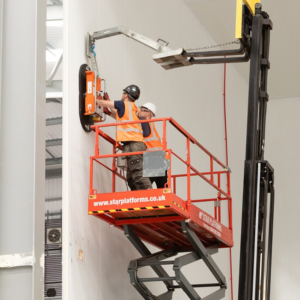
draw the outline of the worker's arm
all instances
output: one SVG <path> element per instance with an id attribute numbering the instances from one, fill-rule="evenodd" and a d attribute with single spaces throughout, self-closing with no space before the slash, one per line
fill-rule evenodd
<path id="1" fill-rule="evenodd" d="M 149 123 L 141 123 L 141 124 L 143 131 L 143 137 L 147 137 L 149 136 L 151 132 Z M 147 119 L 143 117 L 139 117 L 140 120 L 145 120 Z"/>
<path id="2" fill-rule="evenodd" d="M 106 107 L 110 109 L 111 111 L 110 117 L 114 118 L 115 120 L 116 118 L 116 109 L 114 107 L 114 101 L 106 100 L 96 99 L 97 105 L 102 107 Z"/>

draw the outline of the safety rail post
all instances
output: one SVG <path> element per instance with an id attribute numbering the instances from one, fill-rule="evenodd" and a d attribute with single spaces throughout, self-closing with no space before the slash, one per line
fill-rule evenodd
<path id="1" fill-rule="evenodd" d="M 189 214 L 190 212 L 191 203 L 191 199 L 190 188 L 191 188 L 190 181 L 190 165 L 191 161 L 190 156 L 190 140 L 188 136 L 187 138 L 187 210 Z"/>
<path id="2" fill-rule="evenodd" d="M 218 201 L 218 206 L 219 204 L 218 209 L 218 221 L 221 222 L 221 202 L 218 200 L 221 198 L 221 194 L 222 193 L 218 192 L 218 199 L 217 197 Z M 220 172 L 218 175 L 218 187 L 221 188 L 221 181 Z"/>
<path id="3" fill-rule="evenodd" d="M 116 159 L 117 158 L 113 157 L 112 166 L 112 171 L 113 169 L 112 176 L 112 192 L 115 192 L 115 188 L 116 176 L 116 169 L 117 171 L 116 164 Z M 116 148 L 114 144 L 113 147 L 113 154 L 116 154 Z"/>
<path id="4" fill-rule="evenodd" d="M 229 218 L 229 229 L 232 230 L 232 204 L 231 189 L 230 178 L 230 174 L 228 170 L 227 175 L 227 193 L 230 197 L 228 201 Z"/>
<path id="5" fill-rule="evenodd" d="M 210 166 L 211 178 L 211 182 L 214 183 L 214 179 L 213 168 L 213 158 L 214 157 L 210 156 Z"/>
<path id="6" fill-rule="evenodd" d="M 94 161 L 93 157 L 90 157 L 90 183 L 89 190 L 89 194 L 90 194 L 94 193 L 92 192 L 93 190 L 93 159 Z"/>
<path id="7" fill-rule="evenodd" d="M 99 156 L 99 129 L 97 126 L 95 129 L 95 135 L 96 133 L 95 140 L 95 156 Z"/>
<path id="8" fill-rule="evenodd" d="M 217 202 L 218 204 L 218 208 L 217 206 L 218 210 L 218 219 L 217 219 L 220 223 L 221 221 L 221 202 L 218 200 L 221 198 L 221 194 L 222 193 L 218 192 Z"/>
<path id="9" fill-rule="evenodd" d="M 168 157 L 170 161 L 170 166 L 168 174 L 167 172 L 168 176 L 168 188 L 170 189 L 172 188 L 171 181 L 171 176 L 172 178 L 171 173 L 171 168 L 172 170 L 171 161 L 171 152 L 172 154 L 171 150 L 166 151 L 168 152 Z"/>
<path id="10" fill-rule="evenodd" d="M 164 119 L 163 122 L 163 139 L 162 137 L 163 143 L 163 149 L 166 150 L 167 148 L 166 132 L 166 119 Z"/>
<path id="11" fill-rule="evenodd" d="M 176 177 L 173 177 L 173 191 L 176 195 Z"/>
<path id="12" fill-rule="evenodd" d="M 217 221 L 217 205 L 216 207 L 217 198 L 215 199 L 214 212 L 214 217 Z"/>

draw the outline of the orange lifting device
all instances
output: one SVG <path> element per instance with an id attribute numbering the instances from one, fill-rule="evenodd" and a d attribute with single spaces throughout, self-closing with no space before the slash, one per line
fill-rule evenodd
<path id="1" fill-rule="evenodd" d="M 95 155 L 90 157 L 90 182 L 88 202 L 88 213 L 122 230 L 142 256 L 142 258 L 131 261 L 128 269 L 131 283 L 145 299 L 172 299 L 172 294 L 176 288 L 182 288 L 190 299 L 200 299 L 196 288 L 216 286 L 220 288 L 209 296 L 201 299 L 220 299 L 225 297 L 226 281 L 224 276 L 211 257 L 218 249 L 233 246 L 232 222 L 232 200 L 230 190 L 230 169 L 216 158 L 172 118 L 151 119 L 152 122 L 163 122 L 163 158 L 166 153 L 170 161 L 168 172 L 168 181 L 164 189 L 160 189 L 129 191 L 116 191 L 116 179 L 126 180 L 124 172 L 117 167 L 116 158 L 131 155 L 147 155 L 158 151 L 134 152 L 124 154 L 116 152 L 123 147 L 102 130 L 106 127 L 115 127 L 116 123 L 96 125 L 90 127 L 95 131 Z M 182 267 L 199 259 L 203 260 L 217 281 L 209 284 L 190 284 L 181 271 Z M 172 125 L 186 141 L 186 157 L 182 158 L 172 149 L 167 148 L 167 123 Z M 94 176 L 94 164 L 112 172 L 112 188 L 110 193 L 102 193 L 99 182 L 99 193 L 92 184 L 98 180 Z M 213 193 L 212 198 L 200 199 L 191 199 L 191 188 L 196 178 L 203 180 L 212 187 Z M 192 165 L 191 148 L 192 144 L 196 146 L 198 150 L 207 156 L 210 169 L 205 172 L 201 172 Z M 163 281 L 168 291 L 160 296 L 154 296 L 144 282 Z M 137 273 L 138 269 L 145 266 L 150 266 L 157 274 L 159 278 L 138 278 Z M 187 192 L 185 200 L 176 195 L 176 186 L 179 180 L 186 180 Z M 112 146 L 113 154 L 100 154 L 99 146 L 106 139 Z M 221 205 L 223 201 L 227 201 L 228 224 L 221 223 Z M 173 160 L 178 160 L 184 169 L 183 173 L 174 173 L 172 165 Z M 147 242 L 162 250 L 152 255 L 142 241 Z M 175 276 L 169 276 L 161 265 L 173 265 Z M 201 208 L 204 202 L 209 202 L 213 204 L 210 213 Z M 181 252 L 189 252 L 171 261 L 162 261 L 176 255 Z M 104 164 L 106 160 L 111 160 L 111 166 Z M 123 122 L 123 124 L 133 124 L 137 121 Z M 138 123 L 149 122 L 150 120 L 143 120 Z M 197 190 L 193 187 L 193 193 Z M 197 191 L 201 195 L 201 189 Z"/>

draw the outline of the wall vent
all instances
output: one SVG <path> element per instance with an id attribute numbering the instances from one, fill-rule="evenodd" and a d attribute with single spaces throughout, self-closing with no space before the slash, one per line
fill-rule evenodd
<path id="1" fill-rule="evenodd" d="M 61 232 L 61 228 L 49 228 L 51 229 L 47 229 L 47 244 L 60 244 L 62 239 L 61 240 L 62 235 Z"/>

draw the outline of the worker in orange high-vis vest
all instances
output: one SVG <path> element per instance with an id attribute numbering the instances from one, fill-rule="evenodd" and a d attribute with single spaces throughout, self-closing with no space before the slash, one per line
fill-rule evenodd
<path id="1" fill-rule="evenodd" d="M 150 133 L 147 137 L 144 133 L 144 141 L 147 147 L 147 151 L 159 150 L 163 150 L 163 146 L 161 140 L 161 139 L 155 127 L 155 126 L 154 122 L 149 122 L 150 128 Z M 146 103 L 140 107 L 140 114 L 139 114 L 141 118 L 150 119 L 156 116 L 157 111 L 156 106 L 152 103 L 148 102 Z M 159 188 L 164 188 L 168 180 L 167 179 L 167 173 L 166 171 L 165 176 L 161 177 L 150 177 L 150 179 L 151 183 L 155 182 L 158 189 Z"/>
<path id="2" fill-rule="evenodd" d="M 139 110 L 135 104 L 135 101 L 140 97 L 140 90 L 138 86 L 134 85 L 130 85 L 123 90 L 122 100 L 118 101 L 110 101 L 99 99 L 96 100 L 98 106 L 102 106 L 105 112 L 116 120 L 118 124 L 116 127 L 116 141 L 121 143 L 123 146 L 123 153 L 138 152 L 144 151 L 147 149 L 144 142 L 143 133 L 144 131 L 148 135 L 150 131 L 149 125 L 146 123 L 127 124 L 123 125 L 122 123 L 130 121 L 139 121 Z M 132 155 L 126 157 L 127 163 L 127 181 L 131 190 L 152 189 L 152 185 L 149 178 L 143 176 L 143 155 Z"/>

